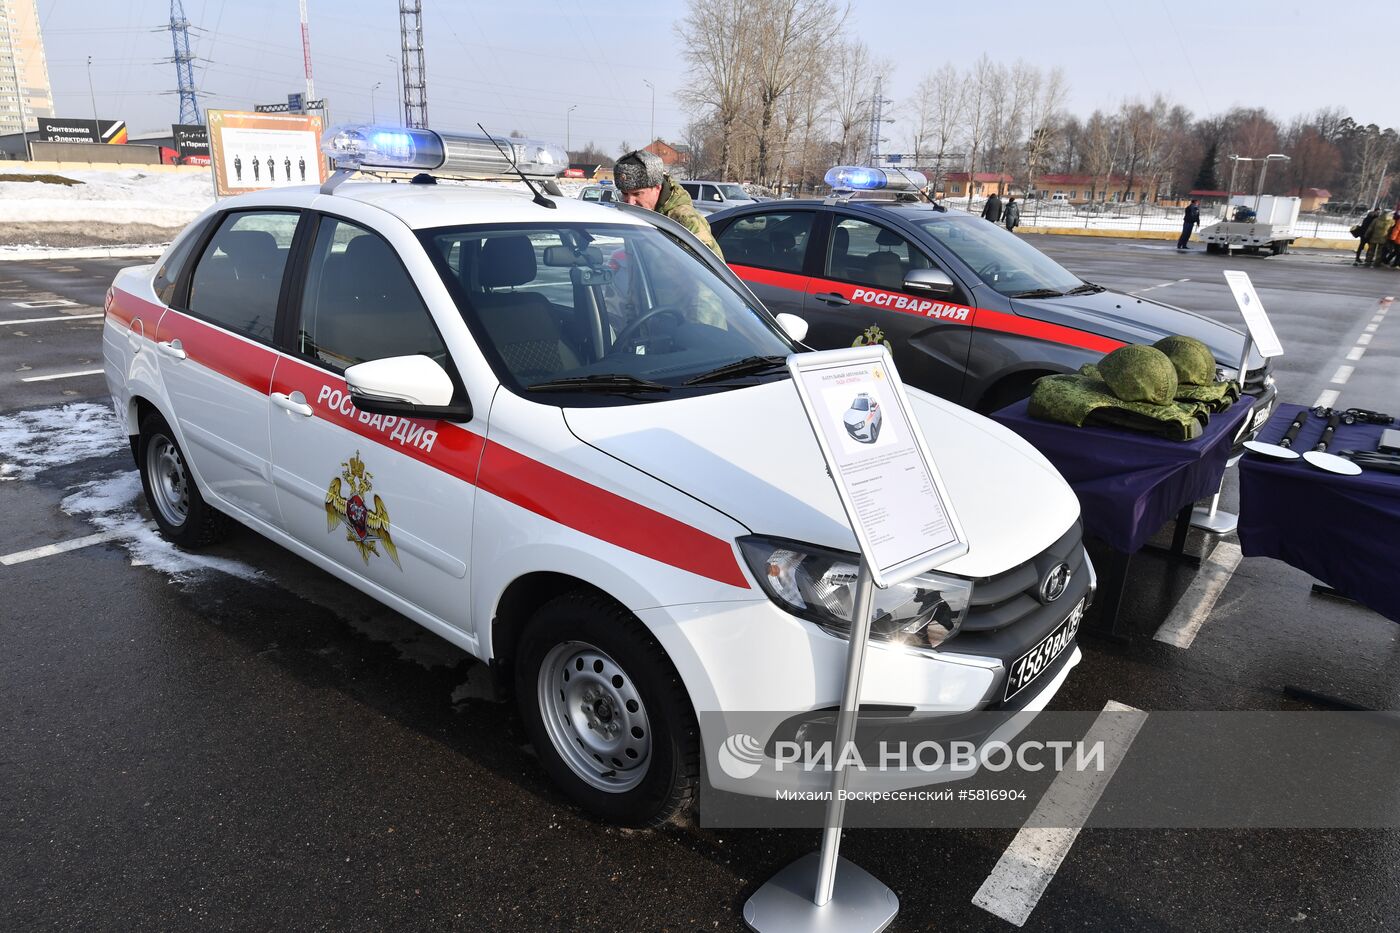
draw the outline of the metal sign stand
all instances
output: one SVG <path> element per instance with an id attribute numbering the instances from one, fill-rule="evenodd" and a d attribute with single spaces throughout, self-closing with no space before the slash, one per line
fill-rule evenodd
<path id="1" fill-rule="evenodd" d="M 1222 475 L 1221 485 L 1212 498 L 1208 508 L 1197 507 L 1192 510 L 1190 526 L 1221 536 L 1234 533 L 1238 526 L 1238 516 L 1233 513 L 1219 510 L 1218 506 L 1225 480 Z M 1242 395 L 1246 379 L 1249 355 L 1254 345 L 1252 334 L 1246 326 L 1244 346 L 1238 371 L 1238 379 Z M 1244 423 L 1241 428 L 1242 434 L 1250 429 L 1252 418 Z M 1227 469 L 1238 464 L 1239 458 L 1237 455 L 1227 463 Z"/>
<path id="2" fill-rule="evenodd" d="M 892 890 L 862 868 L 839 856 L 845 804 L 842 793 L 847 787 L 846 769 L 840 765 L 842 753 L 855 736 L 864 663 L 873 606 L 874 581 L 866 559 L 860 562 L 845 677 L 833 748 L 836 762 L 820 852 L 809 853 L 778 872 L 752 895 L 743 908 L 746 925 L 760 933 L 810 933 L 814 931 L 841 931 L 847 933 L 876 933 L 887 928 L 898 912 L 898 898 Z"/>

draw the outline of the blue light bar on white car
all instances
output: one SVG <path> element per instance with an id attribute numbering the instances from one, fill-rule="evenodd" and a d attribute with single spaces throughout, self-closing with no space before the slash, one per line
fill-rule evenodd
<path id="1" fill-rule="evenodd" d="M 921 173 L 913 171 L 890 171 L 864 166 L 837 166 L 829 170 L 824 177 L 825 183 L 833 189 L 853 191 L 864 190 L 875 190 L 910 191 L 927 186 L 927 178 Z"/>
<path id="2" fill-rule="evenodd" d="M 531 176 L 554 178 L 568 167 L 568 157 L 562 148 L 541 141 L 489 136 L 481 134 L 444 133 L 427 129 L 365 124 L 344 124 L 329 128 L 323 137 L 322 149 L 338 168 L 428 173 L 483 178 L 509 177 L 514 174 L 510 162 L 501 151 L 508 153 L 523 173 Z"/>

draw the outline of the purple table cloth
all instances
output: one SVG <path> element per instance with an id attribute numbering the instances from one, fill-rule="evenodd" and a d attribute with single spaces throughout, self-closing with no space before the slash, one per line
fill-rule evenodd
<path id="1" fill-rule="evenodd" d="M 1276 558 L 1298 568 L 1393 621 L 1400 622 L 1400 491 L 1400 475 L 1371 470 L 1352 477 L 1326 473 L 1299 460 L 1283 461 L 1248 453 L 1240 463 L 1240 508 L 1238 533 L 1244 555 Z M 1339 425 L 1328 451 L 1375 450 L 1383 428 L 1377 424 Z M 1259 432 L 1258 440 L 1277 444 L 1302 406 L 1282 404 Z M 1322 417 L 1310 417 L 1295 440 L 1293 450 L 1308 451 L 1318 442 L 1326 422 Z"/>
<path id="2" fill-rule="evenodd" d="M 1022 400 L 990 416 L 1025 439 L 1053 464 L 1079 497 L 1086 535 L 1096 537 L 1115 550 L 1131 554 L 1141 549 L 1150 538 L 1186 506 L 1214 494 L 1219 488 L 1236 435 L 1249 416 L 1254 400 L 1247 396 L 1226 411 L 1212 415 L 1201 437 L 1189 442 L 1173 441 L 1138 432 L 1101 427 L 1079 427 L 1031 418 L 1027 412 L 1028 400 Z"/>

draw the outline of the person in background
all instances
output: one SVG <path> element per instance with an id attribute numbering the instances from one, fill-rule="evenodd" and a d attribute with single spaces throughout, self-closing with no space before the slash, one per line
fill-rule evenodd
<path id="1" fill-rule="evenodd" d="M 1188 243 L 1194 228 L 1200 225 L 1199 199 L 1192 199 L 1185 210 L 1182 231 L 1177 243 L 1177 250 L 1189 250 Z"/>
<path id="2" fill-rule="evenodd" d="M 1358 244 L 1355 256 L 1354 265 L 1362 265 L 1362 254 L 1367 245 L 1370 229 L 1379 213 L 1378 209 L 1373 208 L 1364 216 L 1360 222 L 1352 231 L 1358 238 Z"/>
<path id="3" fill-rule="evenodd" d="M 981 216 L 986 219 L 994 223 L 1000 222 L 1002 214 L 1002 203 L 997 192 L 994 191 L 985 204 Z"/>
<path id="4" fill-rule="evenodd" d="M 1398 206 L 1392 215 L 1392 224 L 1387 243 L 1383 244 L 1379 262 L 1392 268 L 1400 268 L 1400 206 Z"/>
<path id="5" fill-rule="evenodd" d="M 684 189 L 672 181 L 660 157 L 647 150 L 635 150 L 620 157 L 614 165 L 615 184 L 624 202 L 659 213 L 683 225 L 723 261 L 723 254 L 704 217 L 694 208 L 692 199 Z"/>
<path id="6" fill-rule="evenodd" d="M 1007 230 L 1013 233 L 1015 228 L 1019 223 L 1021 212 L 1021 208 L 1016 202 L 1015 195 L 1009 196 L 1004 209 L 1003 218 Z"/>
<path id="7" fill-rule="evenodd" d="M 1380 211 L 1370 226 L 1366 236 L 1367 250 L 1364 264 L 1368 267 L 1373 267 L 1379 265 L 1378 258 L 1382 245 L 1387 243 L 1395 221 L 1391 213 L 1386 211 Z"/>

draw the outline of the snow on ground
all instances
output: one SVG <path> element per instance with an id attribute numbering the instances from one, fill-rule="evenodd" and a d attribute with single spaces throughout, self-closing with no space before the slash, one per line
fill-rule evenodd
<path id="1" fill-rule="evenodd" d="M 127 446 L 128 441 L 110 406 L 83 402 L 60 407 L 18 412 L 0 416 L 0 480 L 32 479 L 44 470 L 91 458 L 109 456 Z"/>
<path id="2" fill-rule="evenodd" d="M 263 576 L 259 571 L 236 560 L 181 550 L 162 537 L 135 508 L 143 493 L 140 475 L 135 469 L 112 474 L 77 486 L 59 505 L 65 513 L 83 518 L 102 532 L 111 533 L 129 552 L 133 566 L 147 566 L 181 580 L 204 570 L 214 570 L 245 579 L 259 579 Z"/>
<path id="3" fill-rule="evenodd" d="M 64 171 L 56 174 L 82 183 L 72 186 L 34 181 L 4 181 L 5 174 L 25 174 L 22 163 L 0 169 L 0 223 L 92 221 L 107 224 L 139 223 L 172 228 L 182 227 L 215 201 L 211 176 L 207 171 L 189 172 L 152 172 L 136 166 L 99 170 Z"/>

